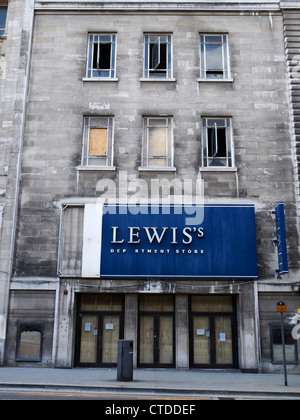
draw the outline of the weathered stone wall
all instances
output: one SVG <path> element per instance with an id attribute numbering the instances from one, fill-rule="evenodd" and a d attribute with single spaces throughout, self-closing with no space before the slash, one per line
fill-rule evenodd
<path id="1" fill-rule="evenodd" d="M 59 226 L 59 201 L 73 197 L 96 197 L 97 180 L 109 178 L 117 181 L 120 171 L 128 171 L 128 179 L 172 178 L 197 180 L 201 164 L 201 116 L 232 116 L 233 134 L 237 172 L 200 172 L 205 184 L 205 198 L 230 202 L 244 201 L 254 203 L 257 211 L 257 234 L 260 277 L 273 277 L 277 262 L 276 251 L 273 245 L 275 226 L 270 212 L 278 201 L 285 201 L 286 207 L 290 267 L 298 269 L 299 257 L 292 161 L 282 16 L 263 14 L 194 15 L 138 14 L 62 14 L 38 12 L 35 19 L 31 75 L 22 172 L 20 210 L 15 271 L 16 276 L 56 276 L 56 268 Z M 142 146 L 142 116 L 162 114 L 174 116 L 174 162 L 176 173 L 140 173 Z M 115 124 L 114 149 L 114 164 L 117 170 L 110 172 L 78 172 L 76 168 L 81 163 L 83 115 L 113 115 Z M 228 33 L 231 69 L 233 82 L 199 83 L 199 33 L 217 32 Z M 85 77 L 88 32 L 117 32 L 117 82 L 90 82 L 81 80 Z M 173 34 L 173 71 L 176 81 L 164 82 L 141 82 L 143 63 L 143 33 L 161 31 Z"/>
<path id="2" fill-rule="evenodd" d="M 33 1 L 21 2 L 27 10 L 25 14 L 17 0 L 12 3 L 17 20 L 10 27 L 16 36 L 6 40 L 14 52 L 6 63 L 7 91 L 0 113 L 2 130 L 0 147 L 6 152 L 0 156 L 0 189 L 5 190 L 5 198 L 0 196 L 0 216 L 4 205 L 2 237 L 0 255 L 5 264 L 0 267 L 0 315 L 7 302 L 11 240 L 14 244 L 14 205 L 19 197 L 9 329 L 9 341 L 6 360 L 10 364 L 15 364 L 16 328 L 20 316 L 32 321 L 41 316 L 47 328 L 42 364 L 49 365 L 55 360 L 56 366 L 72 367 L 76 325 L 76 294 L 86 292 L 127 292 L 125 303 L 125 337 L 137 340 L 138 292 L 176 293 L 176 366 L 188 369 L 188 293 L 234 293 L 237 297 L 239 355 L 240 367 L 246 370 L 256 370 L 259 364 L 259 349 L 263 349 L 263 364 L 268 367 L 269 354 L 268 325 L 273 319 L 272 309 L 265 311 L 263 304 L 274 290 L 282 290 L 275 271 L 278 267 L 275 244 L 275 222 L 271 212 L 278 201 L 285 201 L 290 275 L 286 276 L 284 293 L 293 293 L 291 284 L 297 282 L 300 266 L 293 160 L 290 132 L 289 100 L 284 45 L 283 18 L 280 12 L 222 12 L 172 11 L 172 6 L 165 12 L 154 9 L 147 12 L 97 11 L 96 2 L 91 2 L 93 10 L 82 12 L 77 6 L 72 12 L 58 11 L 60 2 L 54 2 L 50 8 L 38 2 L 35 16 L 23 150 L 22 133 L 26 86 L 28 79 L 28 50 L 30 43 L 30 9 Z M 61 203 L 83 204 L 97 200 L 97 182 L 107 177 L 117 182 L 125 172 L 129 181 L 143 178 L 150 186 L 151 179 L 203 180 L 205 201 L 216 203 L 254 203 L 256 208 L 257 240 L 259 280 L 270 282 L 267 289 L 259 283 L 261 307 L 259 312 L 257 285 L 249 284 L 234 285 L 229 282 L 208 282 L 207 288 L 195 280 L 196 288 L 189 290 L 184 281 L 171 288 L 158 282 L 131 281 L 137 286 L 126 290 L 126 281 L 83 280 L 76 278 L 61 279 L 60 294 L 56 283 Z M 174 124 L 174 164 L 176 172 L 141 172 L 142 140 L 142 117 L 158 115 L 172 116 Z M 114 171 L 77 171 L 81 162 L 83 123 L 83 116 L 114 116 Z M 205 117 L 232 117 L 236 171 L 203 171 L 201 167 L 201 118 Z M 117 81 L 85 81 L 88 32 L 117 33 Z M 232 82 L 200 82 L 200 33 L 228 33 Z M 171 33 L 173 38 L 173 81 L 142 81 L 144 32 Z M 300 296 L 295 291 L 291 312 L 295 309 Z M 18 181 L 18 163 L 21 163 L 20 185 Z M 7 171 L 12 171 L 12 177 L 5 177 Z M 259 328 L 260 311 L 263 322 Z"/>
<path id="3" fill-rule="evenodd" d="M 8 308 L 9 285 L 11 276 L 15 234 L 15 226 L 18 202 L 18 185 L 20 162 L 22 150 L 23 133 L 29 70 L 29 63 L 33 16 L 33 0 L 9 0 L 8 5 L 6 32 L 0 42 L 0 245 L 0 366 L 3 358 L 6 336 L 7 313 Z M 5 6 L 5 1 L 0 3 Z"/>
<path id="4" fill-rule="evenodd" d="M 289 79 L 289 94 L 291 118 L 292 138 L 292 145 L 293 159 L 296 193 L 296 198 L 298 214 L 298 220 L 300 220 L 300 159 L 300 26 L 299 24 L 300 14 L 298 10 L 294 11 L 286 11 L 283 13 L 284 23 L 284 36 L 286 52 L 287 68 Z"/>

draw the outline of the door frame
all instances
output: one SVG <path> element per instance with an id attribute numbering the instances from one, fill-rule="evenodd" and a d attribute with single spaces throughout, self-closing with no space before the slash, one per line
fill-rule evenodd
<path id="1" fill-rule="evenodd" d="M 97 368 L 102 367 L 116 367 L 118 363 L 102 363 L 102 346 L 103 324 L 103 317 L 108 316 L 120 316 L 119 333 L 119 339 L 124 339 L 124 296 L 122 296 L 122 311 L 87 311 L 85 310 L 81 311 L 80 304 L 81 293 L 78 297 L 77 311 L 76 322 L 75 345 L 75 352 L 74 363 L 75 367 L 93 367 Z M 97 338 L 97 359 L 96 363 L 80 363 L 80 355 L 81 337 L 82 325 L 81 318 L 86 315 L 97 316 L 98 331 Z"/>
<path id="2" fill-rule="evenodd" d="M 232 312 L 192 312 L 191 307 L 191 300 L 192 294 L 189 297 L 189 326 L 190 324 L 189 333 L 189 360 L 190 368 L 213 369 L 238 369 L 238 350 L 237 327 L 236 304 L 236 296 L 231 294 L 233 308 Z M 233 361 L 232 364 L 216 364 L 216 349 L 215 326 L 215 318 L 221 316 L 227 316 L 231 317 L 232 346 L 232 357 Z M 194 316 L 199 316 L 208 317 L 209 321 L 210 329 L 210 359 L 211 363 L 207 364 L 194 363 L 194 341 L 193 320 Z"/>
<path id="3" fill-rule="evenodd" d="M 141 311 L 139 306 L 138 319 L 138 328 L 137 337 L 138 341 L 137 350 L 137 367 L 142 368 L 175 368 L 176 356 L 175 342 L 176 344 L 175 335 L 175 296 L 174 299 L 174 312 L 169 312 Z M 153 356 L 154 363 L 140 363 L 140 339 L 141 341 L 140 332 L 140 320 L 142 316 L 154 316 L 154 335 L 157 337 L 154 337 Z M 173 364 L 159 363 L 159 321 L 160 317 L 164 317 L 165 316 L 171 316 L 173 321 L 172 324 L 172 350 Z"/>

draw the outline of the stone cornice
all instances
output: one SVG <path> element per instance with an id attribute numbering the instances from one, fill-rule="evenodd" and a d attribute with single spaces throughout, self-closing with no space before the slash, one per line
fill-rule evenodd
<path id="1" fill-rule="evenodd" d="M 138 0 L 106 0 L 102 1 L 96 0 L 43 0 L 35 0 L 35 8 L 38 12 L 39 10 L 52 11 L 131 11 L 146 11 L 157 10 L 174 12 L 179 11 L 189 11 L 199 12 L 203 11 L 228 12 L 241 12 L 245 11 L 250 12 L 258 12 L 262 11 L 277 12 L 281 10 L 281 2 L 284 8 L 300 8 L 300 1 L 288 1 L 272 0 L 256 1 L 242 0 L 238 1 L 234 0 L 224 0 L 214 1 L 200 0 L 196 1 L 186 0 L 165 0 L 161 1 L 155 0 L 148 0 L 144 1 Z"/>
<path id="2" fill-rule="evenodd" d="M 300 11 L 300 0 L 281 0 L 280 3 L 280 8 L 283 10 L 295 9 L 299 9 Z"/>

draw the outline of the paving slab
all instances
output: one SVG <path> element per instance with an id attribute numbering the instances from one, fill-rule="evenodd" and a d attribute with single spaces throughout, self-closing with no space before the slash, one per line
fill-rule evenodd
<path id="1" fill-rule="evenodd" d="M 183 393 L 193 395 L 210 393 L 228 395 L 235 394 L 268 395 L 272 396 L 283 395 L 300 399 L 300 375 L 288 375 L 288 386 L 284 385 L 284 374 L 254 374 L 237 372 L 207 371 L 192 370 L 186 371 L 170 369 L 134 369 L 132 381 L 117 381 L 117 369 L 74 368 L 70 369 L 36 368 L 12 368 L 1 367 L 0 372 L 0 388 L 14 387 L 57 388 L 63 389 L 105 391 L 151 393 L 171 393 L 178 394 Z"/>

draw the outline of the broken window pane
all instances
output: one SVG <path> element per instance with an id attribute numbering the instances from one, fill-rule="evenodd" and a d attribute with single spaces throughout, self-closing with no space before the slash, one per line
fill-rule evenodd
<path id="1" fill-rule="evenodd" d="M 88 60 L 87 77 L 92 78 L 111 78 L 115 77 L 115 53 L 116 35 L 89 35 L 89 43 Z"/>
<path id="2" fill-rule="evenodd" d="M 95 43 L 94 45 L 93 60 L 93 69 L 96 70 L 107 70 L 108 75 L 111 67 L 111 44 L 109 43 Z"/>
<path id="3" fill-rule="evenodd" d="M 149 66 L 153 69 L 156 69 L 160 64 L 160 39 L 159 36 L 154 44 L 150 44 L 150 55 L 152 60 L 151 62 L 151 66 Z"/>
<path id="4" fill-rule="evenodd" d="M 149 77 L 162 77 L 164 78 L 171 77 L 171 35 L 145 35 L 145 71 L 144 76 L 148 78 Z"/>
<path id="5" fill-rule="evenodd" d="M 225 128 L 220 128 L 214 127 L 212 128 L 208 128 L 208 138 L 209 140 L 208 145 L 208 149 L 209 157 L 226 157 L 227 155 L 226 137 L 226 133 Z"/>
<path id="6" fill-rule="evenodd" d="M 232 149 L 231 126 L 231 121 L 228 117 L 228 119 L 203 119 L 203 167 L 212 166 L 218 166 L 231 167 L 233 166 L 232 157 Z"/>
<path id="7" fill-rule="evenodd" d="M 145 166 L 162 167 L 160 166 L 171 167 L 172 165 L 172 139 L 171 118 L 145 118 L 144 142 L 143 151 L 143 165 Z"/>
<path id="8" fill-rule="evenodd" d="M 155 44 L 150 44 L 150 58 L 151 56 L 150 65 L 150 69 L 153 73 L 154 71 L 158 74 L 165 75 L 167 70 L 167 44 L 165 43 L 156 42 Z"/>

